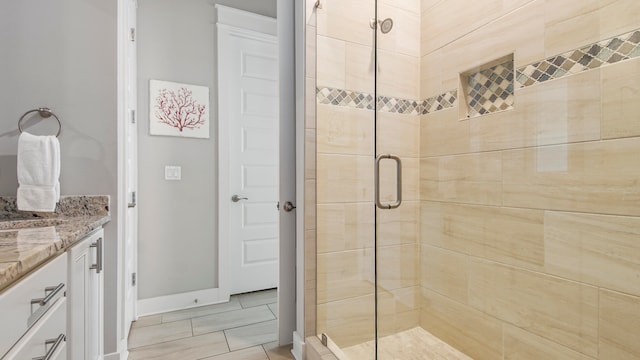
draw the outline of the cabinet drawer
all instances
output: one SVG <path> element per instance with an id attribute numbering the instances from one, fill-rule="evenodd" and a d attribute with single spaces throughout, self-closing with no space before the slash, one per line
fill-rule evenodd
<path id="1" fill-rule="evenodd" d="M 67 286 L 67 253 L 61 255 L 18 282 L 12 287 L 0 294 L 0 319 L 2 319 L 2 326 L 0 326 L 0 355 L 4 354 L 33 326 L 39 323 L 39 319 L 50 312 L 52 307 L 65 300 L 64 295 Z"/>
<path id="2" fill-rule="evenodd" d="M 49 309 L 25 335 L 6 355 L 2 360 L 18 360 L 31 359 L 43 357 L 50 353 L 51 355 L 50 359 L 57 359 L 61 360 L 66 359 L 66 299 L 62 298 L 49 308 Z"/>

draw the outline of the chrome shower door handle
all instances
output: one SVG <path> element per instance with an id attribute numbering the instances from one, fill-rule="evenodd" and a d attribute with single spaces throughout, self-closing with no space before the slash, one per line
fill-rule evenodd
<path id="1" fill-rule="evenodd" d="M 382 154 L 377 156 L 375 161 L 374 172 L 375 202 L 377 207 L 381 209 L 393 209 L 397 208 L 401 205 L 402 201 L 402 168 L 401 159 L 397 156 L 389 154 Z M 383 204 L 380 199 L 380 162 L 385 159 L 390 159 L 396 161 L 396 179 L 397 183 L 396 190 L 396 202 L 388 204 Z"/>

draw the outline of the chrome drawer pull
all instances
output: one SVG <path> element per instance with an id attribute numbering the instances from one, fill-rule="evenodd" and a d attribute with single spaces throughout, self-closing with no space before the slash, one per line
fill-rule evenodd
<path id="1" fill-rule="evenodd" d="M 103 238 L 98 238 L 96 242 L 95 243 L 90 245 L 90 247 L 95 247 L 96 249 L 96 264 L 90 266 L 90 269 L 95 269 L 98 274 L 103 270 L 103 259 L 102 261 L 103 253 Z"/>
<path id="2" fill-rule="evenodd" d="M 49 287 L 45 288 L 45 293 L 49 291 L 51 291 L 50 293 L 43 298 L 33 299 L 31 300 L 31 304 L 38 304 L 41 306 L 46 306 L 48 302 L 52 300 L 63 288 L 64 290 L 65 284 L 61 282 L 58 286 L 54 287 Z"/>
<path id="3" fill-rule="evenodd" d="M 53 346 L 48 350 L 44 356 L 40 357 L 32 358 L 32 360 L 50 360 L 62 342 L 66 341 L 66 337 L 64 334 L 60 334 L 57 338 L 58 339 L 50 339 L 45 341 L 45 346 L 53 344 Z"/>

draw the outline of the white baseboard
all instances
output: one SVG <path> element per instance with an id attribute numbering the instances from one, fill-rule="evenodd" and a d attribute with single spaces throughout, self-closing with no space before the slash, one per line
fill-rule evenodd
<path id="1" fill-rule="evenodd" d="M 104 360 L 127 360 L 129 354 L 127 350 L 125 350 L 121 352 L 108 354 L 104 356 Z"/>
<path id="2" fill-rule="evenodd" d="M 224 296 L 218 288 L 207 289 L 164 296 L 138 300 L 137 306 L 138 312 L 138 316 L 142 316 L 155 314 L 178 310 L 212 304 L 227 302 L 229 301 L 229 296 Z"/>
<path id="3" fill-rule="evenodd" d="M 107 354 L 103 356 L 103 360 L 127 360 L 129 355 L 127 347 L 127 340 L 125 339 L 120 341 L 119 348 L 118 352 L 114 353 Z"/>
<path id="4" fill-rule="evenodd" d="M 294 331 L 293 336 L 293 346 L 292 353 L 295 359 L 298 360 L 305 360 L 305 345 L 304 340 L 299 334 L 297 331 Z"/>

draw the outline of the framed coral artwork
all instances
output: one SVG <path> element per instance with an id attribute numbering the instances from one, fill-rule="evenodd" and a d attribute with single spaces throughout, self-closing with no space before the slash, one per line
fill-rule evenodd
<path id="1" fill-rule="evenodd" d="M 150 120 L 150 135 L 158 135 L 201 138 L 209 138 L 209 114 L 210 110 L 209 99 L 209 87 L 156 80 L 150 80 L 150 106 L 149 110 Z"/>

